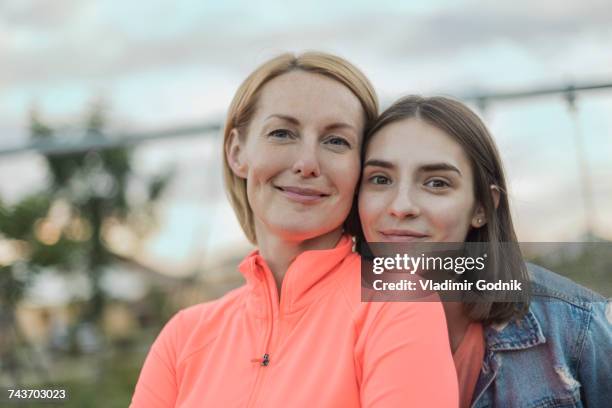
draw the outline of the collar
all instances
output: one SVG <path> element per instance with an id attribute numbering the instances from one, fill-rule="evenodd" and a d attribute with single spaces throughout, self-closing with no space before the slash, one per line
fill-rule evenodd
<path id="1" fill-rule="evenodd" d="M 485 330 L 485 337 L 489 349 L 495 351 L 504 351 L 525 349 L 533 347 L 546 342 L 541 326 L 530 307 L 528 312 L 520 318 L 511 320 L 505 323 L 489 325 Z"/>
<path id="2" fill-rule="evenodd" d="M 305 251 L 298 255 L 289 266 L 282 283 L 280 302 L 281 311 L 290 312 L 300 308 L 321 295 L 324 282 L 328 282 L 330 276 L 352 252 L 353 242 L 349 235 L 343 235 L 336 246 L 330 249 Z M 245 277 L 248 286 L 254 293 L 267 298 L 274 304 L 279 305 L 278 293 L 274 279 L 268 266 L 258 250 L 254 250 L 240 263 L 239 270 Z M 312 290 L 316 287 L 316 291 Z"/>

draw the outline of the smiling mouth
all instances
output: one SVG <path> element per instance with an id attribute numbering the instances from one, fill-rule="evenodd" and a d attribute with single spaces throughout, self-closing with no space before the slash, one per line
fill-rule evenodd
<path id="1" fill-rule="evenodd" d="M 302 203 L 312 203 L 327 197 L 331 195 L 316 189 L 296 187 L 292 186 L 274 186 L 274 188 L 281 192 L 285 196 L 291 200 L 296 201 Z"/>
<path id="2" fill-rule="evenodd" d="M 388 241 L 407 242 L 411 241 L 422 240 L 428 238 L 428 235 L 418 232 L 410 230 L 403 230 L 396 229 L 392 230 L 383 230 L 378 232 Z"/>

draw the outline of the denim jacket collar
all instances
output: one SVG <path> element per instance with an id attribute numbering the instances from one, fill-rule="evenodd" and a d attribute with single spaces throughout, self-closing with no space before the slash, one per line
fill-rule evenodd
<path id="1" fill-rule="evenodd" d="M 488 400 L 485 396 L 485 392 L 495 379 L 502 364 L 502 359 L 495 352 L 527 349 L 546 342 L 542 329 L 534 313 L 529 309 L 527 313 L 520 318 L 516 318 L 504 323 L 485 326 L 486 351 L 481 373 L 474 390 L 473 401 L 471 406 L 477 408 L 489 406 Z"/>
<path id="2" fill-rule="evenodd" d="M 547 342 L 540 325 L 536 317 L 530 309 L 522 318 L 511 320 L 505 323 L 491 325 L 485 328 L 485 336 L 488 349 L 492 351 L 502 351 L 526 349 Z"/>

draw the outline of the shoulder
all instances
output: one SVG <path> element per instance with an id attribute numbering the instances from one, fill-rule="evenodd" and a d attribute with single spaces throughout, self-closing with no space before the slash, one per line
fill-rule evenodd
<path id="1" fill-rule="evenodd" d="M 605 298 L 599 294 L 582 286 L 571 280 L 538 265 L 527 263 L 527 268 L 530 274 L 532 289 L 533 301 L 559 300 L 577 307 L 590 309 L 593 302 L 605 302 Z"/>
<path id="2" fill-rule="evenodd" d="M 563 349 L 571 351 L 573 355 L 581 354 L 582 345 L 588 343 L 590 337 L 598 337 L 595 343 L 609 346 L 612 335 L 609 313 L 611 302 L 602 296 L 568 279 L 537 265 L 527 264 L 531 276 L 532 290 L 532 299 L 529 310 L 533 313 L 547 339 L 565 344 Z"/>
<path id="3" fill-rule="evenodd" d="M 569 350 L 568 344 L 574 344 L 584 338 L 594 313 L 598 313 L 598 304 L 605 305 L 605 299 L 600 295 L 564 277 L 538 265 L 526 263 L 530 279 L 530 290 L 531 298 L 528 312 L 522 316 L 517 316 L 508 322 L 494 325 L 495 331 L 489 331 L 491 338 L 497 344 L 509 349 L 513 349 L 515 344 L 522 344 L 524 339 L 532 339 L 526 343 L 533 345 L 545 342 L 552 344 L 561 343 L 566 344 L 562 349 Z"/>
<path id="4" fill-rule="evenodd" d="M 334 283 L 339 294 L 348 309 L 354 312 L 359 306 L 361 302 L 361 258 L 359 254 L 352 252 L 344 258 L 335 275 Z"/>
<path id="5" fill-rule="evenodd" d="M 210 343 L 218 334 L 220 329 L 228 318 L 242 308 L 247 287 L 245 285 L 229 292 L 219 299 L 194 305 L 178 311 L 163 328 L 153 347 L 163 347 L 172 349 L 176 359 L 180 360 L 189 355 L 197 349 Z"/>
<path id="6" fill-rule="evenodd" d="M 386 336 L 390 326 L 403 327 L 409 332 L 414 331 L 417 326 L 420 330 L 425 326 L 435 326 L 446 330 L 445 318 L 443 308 L 437 295 L 421 298 L 416 301 L 408 301 L 404 299 L 391 299 L 386 302 L 381 294 L 373 295 L 370 286 L 363 284 L 361 274 L 361 258 L 359 254 L 352 253 L 343 260 L 336 282 L 339 300 L 344 303 L 353 321 L 354 327 L 358 336 L 368 336 L 374 331 L 378 331 L 382 336 Z"/>
<path id="7" fill-rule="evenodd" d="M 356 253 L 352 253 L 344 259 L 342 264 L 339 269 L 335 283 L 348 308 L 353 312 L 358 314 L 369 313 L 380 313 L 381 311 L 394 310 L 412 311 L 416 310 L 437 312 L 441 309 L 440 298 L 436 295 L 431 295 L 420 298 L 415 298 L 415 301 L 408 300 L 406 295 L 394 297 L 390 295 L 381 294 L 372 292 L 371 284 L 365 284 L 361 275 L 361 256 Z"/>
<path id="8" fill-rule="evenodd" d="M 211 301 L 205 302 L 188 307 L 177 312 L 177 316 L 180 316 L 181 324 L 188 327 L 193 327 L 203 321 L 210 321 L 232 312 L 234 310 L 242 304 L 241 300 L 242 300 L 247 289 L 246 285 L 242 286 L 232 290 L 221 297 Z"/>

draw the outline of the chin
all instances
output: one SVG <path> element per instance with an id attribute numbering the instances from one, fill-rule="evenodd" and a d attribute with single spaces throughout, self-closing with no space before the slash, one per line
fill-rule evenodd
<path id="1" fill-rule="evenodd" d="M 287 225 L 277 226 L 277 230 L 281 230 L 285 239 L 292 241 L 304 241 L 317 238 L 332 232 L 340 228 L 341 224 L 336 228 L 330 229 L 326 227 L 331 224 L 329 223 L 321 224 L 309 226 L 309 225 L 300 224 L 296 225 L 292 223 L 291 225 Z"/>

